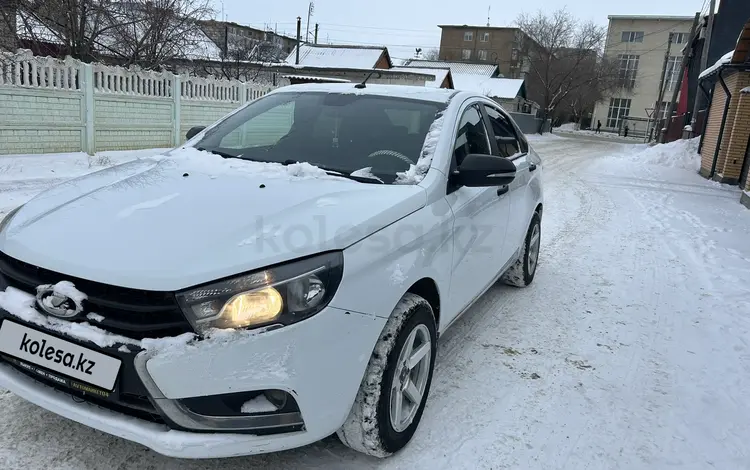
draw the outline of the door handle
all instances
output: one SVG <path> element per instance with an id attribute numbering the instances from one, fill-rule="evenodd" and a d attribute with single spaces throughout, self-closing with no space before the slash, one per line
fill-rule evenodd
<path id="1" fill-rule="evenodd" d="M 529 165 L 529 170 L 530 172 L 536 170 L 537 166 L 537 165 L 532 163 L 532 164 Z"/>
<path id="2" fill-rule="evenodd" d="M 507 185 L 500 187 L 497 190 L 497 195 L 500 196 L 504 195 L 505 194 L 509 191 L 509 186 Z"/>

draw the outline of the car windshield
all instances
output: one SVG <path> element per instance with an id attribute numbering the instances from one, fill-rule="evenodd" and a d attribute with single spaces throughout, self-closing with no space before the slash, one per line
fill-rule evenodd
<path id="1" fill-rule="evenodd" d="M 373 95 L 299 92 L 282 92 L 260 98 L 209 131 L 195 146 L 200 149 L 216 153 L 223 156 L 257 161 L 282 163 L 307 162 L 327 170 L 353 176 L 364 182 L 393 183 L 398 173 L 407 170 L 410 164 L 417 162 L 427 133 L 438 112 L 445 108 L 444 103 Z"/>

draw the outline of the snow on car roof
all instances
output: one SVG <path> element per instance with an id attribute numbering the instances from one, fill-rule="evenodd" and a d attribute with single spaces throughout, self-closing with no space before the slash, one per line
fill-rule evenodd
<path id="1" fill-rule="evenodd" d="M 456 90 L 403 85 L 391 85 L 367 84 L 366 88 L 362 89 L 355 88 L 355 83 L 340 84 L 310 83 L 308 84 L 292 85 L 279 88 L 273 91 L 271 94 L 281 93 L 302 92 L 320 92 L 350 94 L 390 96 L 400 98 L 416 99 L 444 103 L 448 102 L 453 95 L 457 93 Z"/>

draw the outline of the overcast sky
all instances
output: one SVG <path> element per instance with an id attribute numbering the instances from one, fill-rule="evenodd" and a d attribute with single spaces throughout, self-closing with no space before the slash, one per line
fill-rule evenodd
<path id="1" fill-rule="evenodd" d="M 316 22 L 320 24 L 319 42 L 387 45 L 392 56 L 405 58 L 413 56 L 415 47 L 429 48 L 439 46 L 440 36 L 439 24 L 487 24 L 488 5 L 493 4 L 490 13 L 491 26 L 510 26 L 520 12 L 550 11 L 564 7 L 577 17 L 584 20 L 591 19 L 606 26 L 608 15 L 616 14 L 693 15 L 705 4 L 702 0 L 627 0 L 616 2 L 609 2 L 605 0 L 506 0 L 500 1 L 470 0 L 316 0 L 311 25 L 311 35 Z M 302 34 L 304 39 L 309 0 L 223 0 L 224 13 L 226 20 L 261 28 L 267 25 L 294 36 L 296 16 L 302 17 Z M 221 17 L 222 0 L 213 0 L 217 10 L 217 19 Z"/>

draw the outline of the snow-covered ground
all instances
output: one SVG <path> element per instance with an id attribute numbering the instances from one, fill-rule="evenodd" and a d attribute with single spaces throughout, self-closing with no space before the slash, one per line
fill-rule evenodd
<path id="1" fill-rule="evenodd" d="M 422 424 L 409 447 L 394 457 L 380 462 L 348 450 L 333 437 L 311 446 L 282 453 L 218 461 L 181 461 L 162 457 L 142 447 L 81 426 L 0 391 L 0 468 L 7 469 L 256 469 L 495 469 L 646 470 L 750 469 L 750 300 L 750 212 L 739 204 L 740 190 L 701 179 L 690 166 L 690 155 L 672 158 L 656 156 L 665 149 L 586 139 L 546 136 L 529 138 L 544 159 L 545 199 L 541 260 L 534 284 L 525 290 L 496 285 L 441 338 L 434 381 Z M 37 186 L 24 186 L 26 179 L 15 168 L 4 172 L 0 207 L 11 208 L 60 175 L 36 175 Z M 85 162 L 70 171 L 88 172 Z"/>
<path id="2" fill-rule="evenodd" d="M 597 134 L 595 130 L 587 129 L 578 129 L 576 123 L 567 123 L 553 129 L 553 133 L 571 136 L 573 135 L 578 136 L 594 136 L 598 138 L 609 139 L 628 142 L 643 142 L 644 138 L 641 136 L 632 136 L 625 137 L 616 133 L 603 131 Z"/>
<path id="3" fill-rule="evenodd" d="M 5 215 L 11 209 L 23 203 L 38 193 L 65 180 L 92 172 L 118 163 L 122 163 L 135 158 L 149 157 L 157 154 L 167 149 L 149 149 L 133 151 L 110 151 L 97 153 L 94 157 L 82 152 L 57 154 L 0 156 L 0 217 Z"/>

